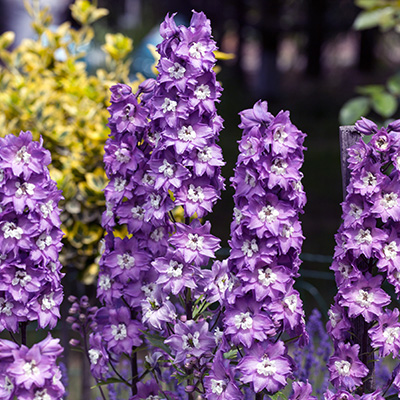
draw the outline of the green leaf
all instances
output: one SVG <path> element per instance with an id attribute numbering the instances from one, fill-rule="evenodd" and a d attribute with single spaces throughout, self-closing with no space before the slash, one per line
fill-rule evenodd
<path id="1" fill-rule="evenodd" d="M 97 387 L 106 385 L 116 383 L 122 383 L 124 382 L 120 379 L 116 378 L 108 378 L 108 379 L 100 381 L 95 385 L 90 388 L 92 389 L 97 388 Z"/>
<path id="2" fill-rule="evenodd" d="M 368 85 L 364 86 L 360 86 L 356 88 L 356 92 L 362 95 L 367 96 L 373 96 L 373 95 L 381 93 L 385 91 L 385 87 L 382 85 Z"/>
<path id="3" fill-rule="evenodd" d="M 390 92 L 395 95 L 400 95 L 400 74 L 395 74 L 388 79 L 387 83 L 387 87 Z"/>
<path id="4" fill-rule="evenodd" d="M 152 334 L 145 332 L 143 332 L 144 334 L 152 345 L 161 349 L 165 351 L 168 355 L 172 356 L 171 350 L 170 349 L 164 342 L 165 339 L 162 337 L 156 334 Z"/>
<path id="5" fill-rule="evenodd" d="M 232 349 L 227 352 L 223 354 L 224 358 L 227 359 L 235 359 L 237 356 L 238 350 L 236 349 Z"/>
<path id="6" fill-rule="evenodd" d="M 360 30 L 367 29 L 379 26 L 384 29 L 389 29 L 393 27 L 394 23 L 395 9 L 392 7 L 383 7 L 385 8 L 374 9 L 366 11 L 361 12 L 356 18 L 353 25 L 353 29 Z"/>
<path id="7" fill-rule="evenodd" d="M 343 106 L 340 111 L 339 118 L 341 125 L 351 125 L 355 123 L 361 116 L 365 116 L 369 112 L 370 108 L 370 102 L 368 98 L 364 97 L 356 97 L 346 102 Z"/>
<path id="8" fill-rule="evenodd" d="M 396 97 L 389 93 L 383 92 L 384 93 L 379 93 L 373 96 L 372 97 L 372 107 L 376 113 L 386 118 L 390 117 L 396 112 L 398 105 Z"/>

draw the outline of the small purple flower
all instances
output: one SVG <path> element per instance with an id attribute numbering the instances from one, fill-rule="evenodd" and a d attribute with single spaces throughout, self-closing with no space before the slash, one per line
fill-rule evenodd
<path id="1" fill-rule="evenodd" d="M 288 400 L 317 400 L 317 398 L 316 397 L 311 395 L 313 390 L 311 385 L 307 381 L 306 383 L 302 382 L 293 382 L 293 392 L 291 396 L 290 396 Z"/>
<path id="2" fill-rule="evenodd" d="M 343 387 L 348 390 L 352 391 L 358 386 L 362 384 L 362 380 L 368 373 L 368 368 L 358 359 L 359 345 L 352 345 L 349 343 L 339 343 L 334 355 L 330 358 L 328 366 L 331 376 L 331 383 L 337 388 Z"/>
<path id="3" fill-rule="evenodd" d="M 378 317 L 382 312 L 382 307 L 390 303 L 390 296 L 387 295 L 381 287 L 382 280 L 382 276 L 378 275 L 374 277 L 367 273 L 365 276 L 360 277 L 358 281 L 353 283 L 350 287 L 340 291 L 342 298 L 339 302 L 340 305 L 348 307 L 349 317 L 355 317 L 361 314 L 367 322 L 370 322 Z"/>
<path id="4" fill-rule="evenodd" d="M 243 393 L 239 389 L 236 383 L 235 384 L 234 374 L 229 364 L 229 360 L 224 359 L 221 352 L 218 351 L 213 361 L 212 367 L 209 375 L 204 378 L 204 384 L 206 391 L 206 396 L 207 400 L 240 400 L 244 398 Z"/>
<path id="5" fill-rule="evenodd" d="M 292 370 L 292 362 L 286 353 L 286 348 L 283 342 L 279 341 L 275 343 L 271 343 L 267 341 L 262 343 L 256 343 L 249 349 L 247 353 L 240 361 L 236 369 L 242 373 L 241 380 L 244 383 L 250 383 L 255 392 L 258 393 L 265 389 L 270 393 L 273 394 L 280 390 L 286 385 L 287 379 L 291 376 Z"/>
<path id="6" fill-rule="evenodd" d="M 175 326 L 175 333 L 164 342 L 169 345 L 175 354 L 175 363 L 181 363 L 190 356 L 198 358 L 211 351 L 215 346 L 215 340 L 213 336 L 209 331 L 208 323 L 204 321 L 198 322 L 191 320 L 184 322 L 179 321 Z"/>

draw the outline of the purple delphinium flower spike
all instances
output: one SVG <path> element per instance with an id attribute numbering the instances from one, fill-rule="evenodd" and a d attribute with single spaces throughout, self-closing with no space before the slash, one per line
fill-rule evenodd
<path id="1" fill-rule="evenodd" d="M 284 331 L 291 337 L 299 339 L 302 345 L 307 342 L 302 305 L 298 292 L 293 287 L 294 279 L 297 275 L 300 263 L 299 255 L 304 238 L 298 218 L 306 201 L 301 182 L 302 175 L 299 169 L 303 162 L 303 143 L 305 135 L 291 123 L 288 112 L 281 112 L 275 117 L 268 110 L 267 103 L 258 101 L 252 109 L 241 112 L 243 134 L 239 144 L 240 153 L 232 182 L 236 191 L 234 197 L 235 205 L 230 244 L 232 249 L 228 262 L 230 276 L 238 278 L 225 293 L 226 309 L 224 319 L 226 337 L 235 344 L 243 346 L 244 356 L 240 359 L 237 369 L 241 374 L 240 381 L 248 383 L 255 392 L 265 390 L 271 395 L 284 387 L 287 379 L 292 376 L 292 362 L 283 343 L 277 340 Z M 279 359 L 272 361 L 279 347 Z"/>
<path id="2" fill-rule="evenodd" d="M 372 135 L 370 142 L 366 143 L 360 139 L 352 148 L 348 149 L 351 178 L 347 190 L 347 195 L 343 205 L 343 223 L 337 234 L 334 261 L 331 267 L 334 273 L 339 292 L 335 297 L 335 303 L 331 308 L 327 328 L 334 342 L 335 352 L 328 363 L 332 382 L 338 391 L 345 390 L 365 390 L 360 385 L 368 385 L 371 380 L 370 375 L 376 358 L 372 353 L 377 350 L 380 357 L 398 354 L 400 333 L 398 309 L 392 311 L 384 308 L 392 301 L 381 285 L 386 280 L 394 286 L 396 293 L 399 293 L 398 269 L 397 265 L 400 254 L 399 229 L 399 206 L 398 201 L 400 194 L 398 161 L 400 134 L 397 130 L 398 122 L 396 121 L 386 128 L 378 128 L 376 124 L 364 118 L 354 125 L 358 132 L 365 135 Z M 380 387 L 372 398 L 380 398 L 382 393 L 390 387 Z M 364 327 L 363 333 L 360 332 L 360 326 Z M 365 335 L 361 341 L 360 335 Z"/>
<path id="3" fill-rule="evenodd" d="M 50 154 L 43 146 L 43 141 L 33 142 L 31 132 L 21 132 L 19 136 L 8 135 L 0 139 L 0 257 L 2 261 L 0 265 L 0 330 L 7 329 L 16 332 L 18 322 L 38 321 L 41 328 L 54 327 L 59 317 L 59 307 L 62 301 L 61 266 L 58 260 L 58 254 L 62 248 L 61 239 L 63 235 L 61 229 L 60 210 L 57 206 L 62 197 L 55 183 L 50 177 L 47 166 L 51 160 Z"/>

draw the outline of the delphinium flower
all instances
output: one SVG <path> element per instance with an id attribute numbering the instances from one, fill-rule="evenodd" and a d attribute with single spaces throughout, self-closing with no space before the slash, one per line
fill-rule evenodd
<path id="1" fill-rule="evenodd" d="M 19 344 L 0 339 L 0 368 L 5 377 L 2 388 L 7 393 L 1 398 L 38 399 L 47 396 L 58 398 L 63 396 L 64 388 L 60 380 L 61 373 L 56 364 L 56 360 L 62 351 L 57 339 L 53 339 L 50 335 L 43 341 L 27 348 L 26 325 L 36 320 L 39 328 L 54 328 L 60 316 L 59 308 L 63 298 L 61 264 L 57 258 L 62 246 L 61 241 L 63 234 L 60 228 L 61 224 L 58 203 L 62 197 L 55 182 L 50 177 L 47 165 L 51 162 L 50 152 L 43 147 L 43 141 L 34 142 L 30 132 L 21 132 L 19 136 L 7 135 L 0 139 L 0 331 L 5 329 L 16 334 L 19 330 L 21 340 Z"/>
<path id="2" fill-rule="evenodd" d="M 298 276 L 300 261 L 299 257 L 303 239 L 299 217 L 306 200 L 301 182 L 302 174 L 299 170 L 303 162 L 303 143 L 305 135 L 291 123 L 288 111 L 281 111 L 276 117 L 270 113 L 266 102 L 258 101 L 252 109 L 241 112 L 243 134 L 239 144 L 240 153 L 232 182 L 235 191 L 234 200 L 235 204 L 234 219 L 231 225 L 231 253 L 228 261 L 230 277 L 236 277 L 224 296 L 226 307 L 224 321 L 226 338 L 242 348 L 241 357 L 237 368 L 242 383 L 248 383 L 255 392 L 266 391 L 269 395 L 279 391 L 286 385 L 287 379 L 292 377 L 293 363 L 281 338 L 283 333 L 303 344 L 307 341 L 302 304 L 299 294 L 293 287 L 294 278 Z"/>
<path id="3" fill-rule="evenodd" d="M 361 139 L 348 150 L 348 163 L 351 175 L 343 208 L 343 222 L 337 233 L 334 260 L 331 268 L 334 272 L 338 290 L 334 304 L 329 312 L 328 330 L 334 342 L 335 351 L 328 364 L 332 382 L 338 392 L 357 390 L 362 393 L 375 390 L 373 383 L 374 358 L 392 355 L 398 357 L 400 340 L 399 312 L 397 308 L 390 310 L 384 308 L 392 301 L 381 285 L 386 280 L 394 286 L 396 293 L 399 293 L 398 273 L 399 241 L 399 170 L 397 162 L 400 140 L 399 120 L 389 124 L 387 128 L 379 129 L 373 122 L 364 118 L 354 125 L 361 135 L 372 135 L 368 143 Z M 380 397 L 388 388 L 386 383 L 377 388 L 374 396 Z"/>
<path id="4" fill-rule="evenodd" d="M 34 344 L 31 348 L 3 339 L 0 342 L 0 369 L 1 373 L 0 390 L 1 399 L 10 400 L 16 398 L 23 400 L 60 398 L 64 395 L 65 389 L 61 381 L 61 372 L 56 362 L 58 357 L 63 352 L 63 348 L 59 344 L 59 339 L 53 339 L 50 334 L 41 342 Z"/>

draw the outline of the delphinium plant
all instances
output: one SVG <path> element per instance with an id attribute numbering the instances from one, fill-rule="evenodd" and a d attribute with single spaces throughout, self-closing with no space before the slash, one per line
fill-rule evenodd
<path id="1" fill-rule="evenodd" d="M 219 247 L 219 240 L 210 234 L 210 223 L 202 221 L 218 198 L 223 185 L 220 169 L 223 164 L 221 150 L 216 143 L 223 120 L 217 115 L 215 105 L 221 90 L 213 70 L 215 43 L 212 39 L 210 23 L 203 13 L 194 13 L 190 27 L 176 26 L 173 17 L 168 16 L 161 26 L 163 41 L 158 47 L 160 55 L 157 80 L 148 80 L 142 83 L 135 95 L 129 86 L 121 84 L 112 87 L 109 125 L 111 134 L 106 146 L 104 159 L 109 182 L 105 191 L 107 209 L 103 216 L 103 225 L 107 231 L 98 282 L 98 297 L 104 306 L 98 310 L 92 324 L 84 324 L 92 331 L 88 343 L 85 337 L 83 343 L 90 359 L 93 374 L 97 380 L 105 380 L 110 374 L 129 386 L 134 400 L 142 397 L 144 392 L 156 396 L 164 390 L 160 382 L 166 379 L 177 382 L 189 392 L 204 391 L 202 382 L 216 342 L 212 332 L 216 325 L 211 312 L 205 313 L 210 304 L 203 295 L 212 278 L 210 271 L 203 269 Z M 137 352 L 152 344 L 160 348 L 156 352 L 152 349 L 146 357 L 145 369 L 138 367 Z M 131 360 L 132 375 L 126 380 L 117 369 L 125 356 Z M 139 384 L 139 374 L 142 378 L 149 373 L 152 379 Z M 80 322 L 75 319 L 75 329 L 82 331 Z M 176 220 L 182 214 L 181 223 Z"/>
<path id="2" fill-rule="evenodd" d="M 74 318 L 74 328 L 80 332 L 93 374 L 99 385 L 122 382 L 131 390 L 131 400 L 146 398 L 193 398 L 198 393 L 211 400 L 243 399 L 244 391 L 257 394 L 257 398 L 273 394 L 284 388 L 293 371 L 293 361 L 287 351 L 286 342 L 298 340 L 302 346 L 307 340 L 301 300 L 293 285 L 300 263 L 299 255 L 303 239 L 299 217 L 306 200 L 301 183 L 304 134 L 291 123 L 288 112 L 281 112 L 275 117 L 267 111 L 267 102 L 258 102 L 253 109 L 241 112 L 244 136 L 240 143 L 241 153 L 234 176 L 236 221 L 232 225 L 231 255 L 228 260 L 210 262 L 219 248 L 219 240 L 210 233 L 211 223 L 204 220 L 219 197 L 224 185 L 220 172 L 223 162 L 221 150 L 217 143 L 222 124 L 215 107 L 222 90 L 213 70 L 216 46 L 211 37 L 210 22 L 203 13 L 194 12 L 189 27 L 176 25 L 173 17 L 167 16 L 160 29 L 163 40 L 157 47 L 160 57 L 157 79 L 144 81 L 135 94 L 128 85 L 119 84 L 112 88 L 109 125 L 111 132 L 104 159 L 109 182 L 105 191 L 107 209 L 103 215 L 103 225 L 107 231 L 98 284 L 98 297 L 104 306 L 81 320 Z M 310 397 L 312 389 L 308 382 L 293 384 L 294 396 L 301 392 Z M 130 360 L 131 376 L 126 378 L 120 370 L 124 358 Z M 72 312 L 78 315 L 80 304 L 76 302 Z M 142 367 L 138 362 L 138 354 L 146 360 Z"/>
<path id="3" fill-rule="evenodd" d="M 388 293 L 400 295 L 400 274 L 399 270 L 400 250 L 399 230 L 400 210 L 399 161 L 400 121 L 391 122 L 387 128 L 378 129 L 376 124 L 366 119 L 356 122 L 355 128 L 362 137 L 372 136 L 367 144 L 360 136 L 359 141 L 348 150 L 348 167 L 352 173 L 343 205 L 343 222 L 336 236 L 336 245 L 334 259 L 331 269 L 335 272 L 335 277 L 338 289 L 334 304 L 329 311 L 328 331 L 334 343 L 334 352 L 328 364 L 332 383 L 335 389 L 326 393 L 326 398 L 352 398 L 358 395 L 365 399 L 373 393 L 373 398 L 381 398 L 394 389 L 399 392 L 397 368 L 393 372 L 391 378 L 383 385 L 376 387 L 374 368 L 376 361 L 390 355 L 394 358 L 398 358 L 400 347 L 400 331 L 399 312 Z"/>
<path id="4" fill-rule="evenodd" d="M 284 388 L 293 371 L 294 366 L 285 342 L 299 340 L 302 345 L 307 342 L 302 305 L 298 292 L 293 288 L 294 278 L 298 276 L 299 259 L 303 238 L 299 215 L 303 210 L 306 199 L 301 182 L 302 175 L 299 170 L 303 162 L 303 143 L 305 135 L 292 124 L 287 111 L 282 111 L 275 117 L 268 110 L 267 103 L 259 101 L 251 109 L 241 112 L 243 134 L 239 146 L 240 153 L 232 182 L 235 189 L 234 219 L 231 225 L 231 253 L 228 260 L 229 272 L 233 280 L 225 294 L 224 333 L 227 340 L 237 348 L 237 370 L 240 374 L 240 381 L 250 386 L 262 398 L 264 394 L 271 395 Z"/>
<path id="5" fill-rule="evenodd" d="M 21 132 L 18 137 L 10 134 L 0 139 L 0 331 L 8 331 L 12 340 L 0 339 L 0 399 L 42 400 L 62 397 L 64 389 L 60 379 L 62 374 L 56 363 L 56 358 L 63 352 L 58 339 L 53 339 L 50 334 L 43 340 L 28 347 L 27 329 L 28 325 L 51 329 L 55 327 L 60 316 L 59 309 L 63 297 L 61 265 L 58 259 L 63 234 L 60 228 L 60 210 L 58 206 L 61 196 L 56 184 L 50 177 L 47 166 L 51 161 L 50 152 L 44 148 L 42 140 L 34 142 L 30 132 Z"/>

